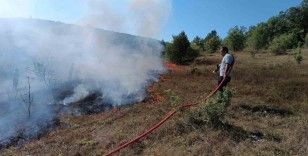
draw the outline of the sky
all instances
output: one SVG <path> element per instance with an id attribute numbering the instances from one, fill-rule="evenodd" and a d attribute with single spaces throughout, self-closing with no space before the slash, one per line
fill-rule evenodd
<path id="1" fill-rule="evenodd" d="M 83 25 L 88 25 L 114 31 L 155 38 L 170 41 L 173 35 L 178 35 L 181 31 L 185 31 L 191 41 L 197 35 L 204 37 L 210 31 L 215 29 L 221 37 L 225 37 L 229 29 L 237 25 L 249 27 L 276 15 L 290 7 L 297 6 L 301 3 L 301 0 L 0 0 L 0 17 L 20 17 L 45 19 L 67 23 Z"/>

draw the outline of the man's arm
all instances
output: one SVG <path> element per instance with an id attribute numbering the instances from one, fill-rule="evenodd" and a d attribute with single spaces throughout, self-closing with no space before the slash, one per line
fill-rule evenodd
<path id="1" fill-rule="evenodd" d="M 224 78 L 228 76 L 230 72 L 228 72 L 231 67 L 231 65 L 229 64 L 225 64 Z"/>
<path id="2" fill-rule="evenodd" d="M 229 76 L 230 72 L 230 69 L 232 65 L 230 64 L 233 64 L 234 59 L 233 56 L 229 55 L 227 56 L 225 61 L 226 61 L 225 67 L 224 76 L 225 77 Z"/>

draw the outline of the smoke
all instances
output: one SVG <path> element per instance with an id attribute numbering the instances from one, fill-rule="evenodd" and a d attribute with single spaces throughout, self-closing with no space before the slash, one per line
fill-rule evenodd
<path id="1" fill-rule="evenodd" d="M 42 124 L 52 122 L 54 115 L 50 106 L 57 104 L 69 105 L 74 102 L 83 99 L 91 93 L 101 92 L 104 102 L 115 106 L 140 101 L 144 99 L 146 95 L 145 90 L 149 83 L 157 80 L 157 76 L 164 71 L 163 65 L 160 55 L 162 49 L 158 41 L 145 38 L 139 38 L 129 35 L 108 32 L 102 30 L 58 23 L 48 21 L 16 19 L 1 19 L 0 24 L 0 96 L 0 145 L 9 141 L 11 137 L 22 133 L 24 138 L 33 137 L 42 128 L 50 127 L 48 124 Z M 66 93 L 69 88 L 72 93 Z"/>
<path id="2" fill-rule="evenodd" d="M 157 40 L 101 30 L 90 27 L 84 27 L 43 20 L 9 18 L 0 20 L 0 108 L 0 148 L 13 142 L 34 138 L 43 133 L 42 130 L 52 129 L 52 124 L 56 116 L 53 109 L 54 105 L 69 105 L 86 97 L 92 93 L 100 93 L 103 102 L 116 106 L 141 101 L 146 97 L 146 89 L 150 82 L 157 81 L 158 75 L 164 71 L 163 62 L 161 58 L 162 47 Z M 86 14 L 80 20 L 81 24 L 122 32 L 127 32 L 150 37 L 157 37 L 168 17 L 171 7 L 171 2 L 162 0 L 131 0 L 123 1 L 122 11 L 116 11 L 111 1 L 88 0 L 83 2 L 87 8 Z M 15 0 L 10 4 L 1 2 L 0 15 L 9 15 L 12 4 L 26 4 L 20 0 Z M 19 5 L 21 16 L 26 12 L 32 14 L 32 2 L 27 5 Z"/>
<path id="3" fill-rule="evenodd" d="M 90 0 L 84 3 L 87 3 L 85 4 L 87 12 L 82 18 L 80 23 L 83 25 L 87 25 L 108 30 L 113 30 L 119 32 L 124 32 L 125 18 L 115 11 L 113 11 L 111 7 L 109 5 L 108 1 L 104 0 Z"/>
<path id="4" fill-rule="evenodd" d="M 165 24 L 166 23 L 171 11 L 171 1 L 169 0 L 131 0 L 130 5 L 130 9 L 134 18 L 131 18 L 135 21 L 135 25 L 137 30 L 137 34 L 139 34 L 145 36 L 156 36 L 158 35 Z"/>
<path id="5" fill-rule="evenodd" d="M 85 3 L 87 7 L 85 15 L 80 22 L 81 24 L 86 25 L 90 25 L 96 27 L 119 32 L 123 32 L 149 37 L 159 37 L 162 29 L 166 23 L 171 13 L 172 7 L 171 0 L 129 0 L 118 2 L 106 0 L 90 0 Z M 119 8 L 115 8 L 114 3 L 120 3 Z"/>

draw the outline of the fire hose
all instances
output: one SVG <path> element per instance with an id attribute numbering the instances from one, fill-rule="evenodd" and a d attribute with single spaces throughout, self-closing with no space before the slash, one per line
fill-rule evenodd
<path id="1" fill-rule="evenodd" d="M 130 145 L 131 144 L 135 143 L 141 139 L 145 137 L 161 126 L 163 124 L 169 119 L 176 114 L 176 112 L 180 111 L 181 110 L 190 108 L 190 107 L 198 105 L 198 104 L 196 101 L 195 103 L 191 103 L 185 104 L 176 108 L 176 109 L 170 111 L 166 114 L 164 118 L 163 118 L 157 123 L 145 131 L 129 141 L 123 144 L 121 144 L 116 148 L 103 155 L 104 156 L 110 156 L 118 152 L 122 149 Z M 217 87 L 211 92 L 206 96 L 204 100 L 207 100 L 212 96 L 221 88 L 223 84 L 226 79 L 226 77 L 223 78 L 223 79 Z M 227 76 L 229 74 L 233 66 L 234 62 L 234 60 L 227 72 Z"/>

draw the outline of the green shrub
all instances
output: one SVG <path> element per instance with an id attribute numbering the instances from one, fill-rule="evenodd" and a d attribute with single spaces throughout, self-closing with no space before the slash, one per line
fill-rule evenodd
<path id="1" fill-rule="evenodd" d="M 169 99 L 169 101 L 172 106 L 177 106 L 182 102 L 182 98 L 180 96 L 176 95 L 177 94 L 173 92 L 173 91 L 169 89 L 164 92 L 167 94 L 167 95 Z"/>
<path id="2" fill-rule="evenodd" d="M 296 35 L 292 33 L 288 34 L 283 34 L 273 39 L 273 40 L 270 44 L 269 48 L 272 53 L 277 54 L 285 54 L 287 49 L 291 49 L 297 47 L 298 43 L 298 41 Z"/>
<path id="3" fill-rule="evenodd" d="M 220 120 L 221 119 L 223 118 L 226 110 L 229 105 L 230 107 L 231 101 L 231 99 L 234 94 L 235 93 L 231 90 L 227 88 L 225 88 L 223 92 L 218 93 L 218 94 L 214 100 L 209 101 L 205 107 L 206 112 L 210 122 L 212 125 L 216 126 Z"/>
<path id="4" fill-rule="evenodd" d="M 303 59 L 303 57 L 301 53 L 301 49 L 299 48 L 295 51 L 294 56 L 294 58 L 297 63 L 300 64 Z"/>
<path id="5" fill-rule="evenodd" d="M 204 47 L 206 51 L 212 53 L 216 51 L 217 51 L 221 44 L 221 40 L 219 36 L 218 35 L 216 30 L 212 30 L 211 32 L 207 34 L 203 41 L 204 43 Z"/>
<path id="6" fill-rule="evenodd" d="M 225 46 L 231 47 L 230 48 L 231 50 L 236 51 L 240 51 L 244 49 L 246 40 L 246 28 L 244 27 L 240 27 L 236 26 L 236 27 L 230 29 L 226 38 L 224 39 L 223 44 Z"/>
<path id="7" fill-rule="evenodd" d="M 261 23 L 256 26 L 249 29 L 251 30 L 249 30 L 246 42 L 246 46 L 251 50 L 258 51 L 261 49 L 265 49 L 267 47 L 269 40 L 270 37 L 268 25 L 264 23 Z"/>
<path id="8" fill-rule="evenodd" d="M 189 120 L 191 124 L 199 126 L 205 124 L 203 123 L 208 123 L 215 127 L 219 126 L 221 122 L 222 119 L 224 118 L 225 112 L 228 106 L 230 106 L 231 102 L 231 99 L 234 94 L 234 91 L 227 88 L 225 88 L 223 92 L 218 94 L 215 98 L 213 98 L 207 102 L 201 107 L 199 109 L 197 112 L 192 112 L 190 116 Z"/>
<path id="9" fill-rule="evenodd" d="M 192 43 L 191 43 L 193 48 L 197 50 L 202 51 L 204 50 L 204 46 L 203 39 L 198 36 L 197 36 L 193 39 Z"/>
<path id="10" fill-rule="evenodd" d="M 175 36 L 173 36 L 173 42 L 167 45 L 166 50 L 168 60 L 174 63 L 179 64 L 186 64 L 192 61 L 199 55 L 198 52 L 199 51 L 194 50 L 190 45 L 190 43 L 186 34 L 184 33 L 186 32 L 181 32 L 179 35 Z"/>
<path id="11" fill-rule="evenodd" d="M 211 53 L 215 52 L 216 51 L 217 51 L 221 44 L 221 42 L 219 38 L 217 37 L 213 37 L 211 38 L 205 43 L 205 47 L 206 51 L 210 52 Z"/>

